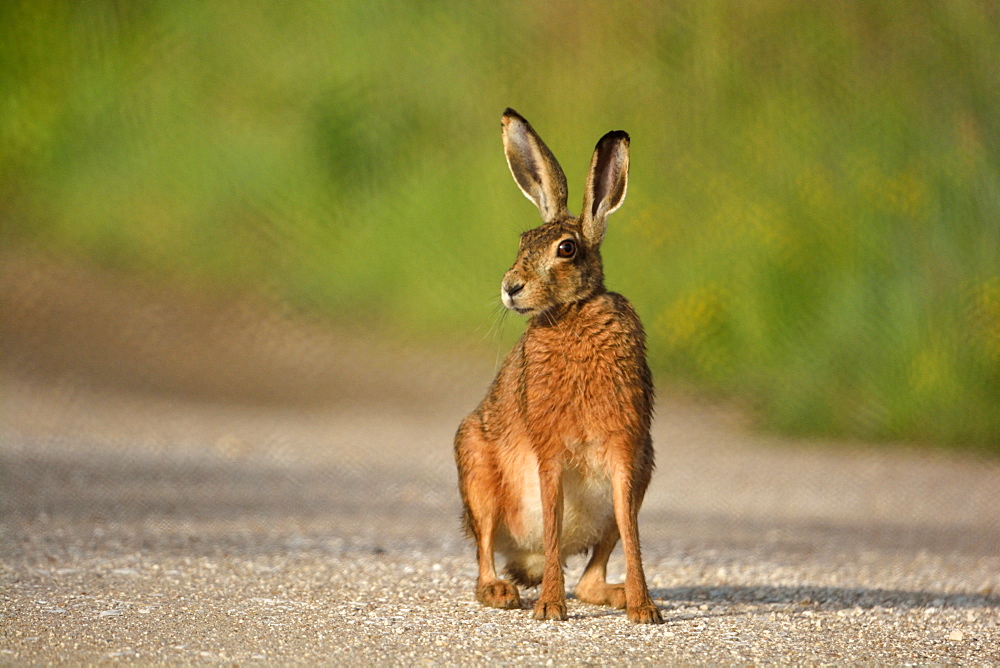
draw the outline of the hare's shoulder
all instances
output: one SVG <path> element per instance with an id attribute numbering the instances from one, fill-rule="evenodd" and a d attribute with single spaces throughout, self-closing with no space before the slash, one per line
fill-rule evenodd
<path id="1" fill-rule="evenodd" d="M 619 339 L 634 341 L 640 344 L 644 343 L 644 333 L 640 318 L 632 305 L 623 295 L 612 292 L 606 292 L 594 298 L 582 307 L 579 319 L 580 325 L 592 334 L 604 334 Z"/>
<path id="2" fill-rule="evenodd" d="M 620 294 L 615 292 L 606 292 L 591 300 L 591 303 L 596 310 L 616 315 L 624 321 L 628 321 L 629 323 L 633 320 L 638 323 L 639 321 L 638 315 L 634 308 L 627 298 Z"/>
<path id="3" fill-rule="evenodd" d="M 550 321 L 543 315 L 536 318 L 524 333 L 516 351 L 511 356 L 518 367 L 545 371 L 545 375 L 563 375 L 565 364 L 578 366 L 585 370 L 596 369 L 609 364 L 618 365 L 629 359 L 640 360 L 644 357 L 645 339 L 640 320 L 630 303 L 623 297 L 615 293 L 604 293 L 586 301 L 574 304 L 557 319 Z"/>

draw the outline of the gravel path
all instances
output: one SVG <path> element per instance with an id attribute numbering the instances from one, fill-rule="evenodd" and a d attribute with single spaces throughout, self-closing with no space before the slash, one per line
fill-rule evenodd
<path id="1" fill-rule="evenodd" d="M 473 599 L 474 565 L 471 547 L 461 538 L 449 439 L 461 406 L 378 415 L 215 406 L 43 387 L 8 379 L 3 393 L 3 545 L 0 566 L 0 662 L 68 661 L 247 662 L 255 661 L 616 663 L 621 662 L 1000 662 L 1000 496 L 997 466 L 941 456 L 814 446 L 803 449 L 754 440 L 718 414 L 693 405 L 662 406 L 657 431 L 660 466 L 642 516 L 645 561 L 653 596 L 665 611 L 666 624 L 653 628 L 633 627 L 621 613 L 570 601 L 569 622 L 534 623 L 529 608 L 511 613 L 480 608 Z M 611 569 L 619 578 L 624 564 L 616 558 Z M 583 564 L 571 562 L 570 582 Z"/>
<path id="2" fill-rule="evenodd" d="M 197 341 L 207 330 L 228 343 L 221 353 L 204 335 L 205 366 L 242 354 L 270 371 L 236 369 L 228 386 L 278 373 L 298 373 L 306 389 L 342 388 L 329 402 L 282 401 L 286 379 L 249 394 L 185 386 L 200 363 L 186 349 L 187 371 L 156 365 L 176 343 L 117 338 L 101 344 L 127 361 L 147 356 L 144 380 L 104 359 L 100 378 L 74 357 L 75 336 L 95 325 L 87 317 L 162 318 L 165 308 L 108 311 L 76 294 L 52 314 L 77 309 L 73 327 L 63 331 L 37 307 L 56 300 L 18 300 L 18 295 L 45 295 L 44 276 L 19 291 L 6 277 L 0 406 L 0 663 L 81 662 L 589 663 L 768 662 L 1000 663 L 1000 463 L 964 455 L 835 443 L 799 443 L 757 435 L 734 413 L 668 396 L 660 403 L 654 434 L 659 465 L 640 519 L 647 577 L 667 622 L 657 627 L 633 627 L 621 613 L 570 600 L 567 623 L 538 623 L 530 619 L 531 589 L 521 611 L 486 610 L 474 602 L 474 550 L 459 532 L 459 503 L 450 448 L 453 430 L 486 386 L 491 371 L 450 360 L 324 340 L 325 333 L 291 336 L 277 324 L 243 339 L 214 322 L 186 321 L 187 341 Z M 16 327 L 47 337 L 30 351 Z M 567 582 L 572 586 L 584 563 L 571 562 Z M 611 576 L 621 578 L 624 563 L 615 556 Z M 352 381 L 357 367 L 380 371 Z M 95 345 L 80 352 L 93 365 Z"/>

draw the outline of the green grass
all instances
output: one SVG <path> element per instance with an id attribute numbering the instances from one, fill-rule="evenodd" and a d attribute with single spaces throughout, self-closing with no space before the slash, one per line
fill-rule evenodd
<path id="1" fill-rule="evenodd" d="M 579 200 L 592 145 L 609 128 L 632 134 L 632 176 L 627 203 L 612 217 L 604 253 L 609 286 L 629 296 L 643 315 L 660 384 L 681 382 L 753 403 L 767 426 L 789 432 L 940 443 L 1000 452 L 1000 114 L 1000 11 L 994 2 L 965 0 L 927 5 L 890 2 L 803 3 L 793 0 L 757 2 L 537 3 L 26 2 L 0 4 L 0 220 L 4 239 L 207 290 L 266 289 L 333 319 L 362 321 L 430 343 L 487 330 L 501 275 L 514 256 L 517 234 L 538 220 L 509 177 L 499 143 L 499 114 L 512 105 L 531 120 L 568 171 L 572 203 Z"/>

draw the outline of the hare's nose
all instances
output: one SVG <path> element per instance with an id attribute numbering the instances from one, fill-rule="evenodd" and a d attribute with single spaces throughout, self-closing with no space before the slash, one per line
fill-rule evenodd
<path id="1" fill-rule="evenodd" d="M 512 297 L 521 292 L 525 287 L 523 283 L 512 285 L 505 288 L 506 292 L 509 297 Z"/>

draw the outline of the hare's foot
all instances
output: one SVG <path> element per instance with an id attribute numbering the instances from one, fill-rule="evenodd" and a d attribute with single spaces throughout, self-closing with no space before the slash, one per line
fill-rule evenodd
<path id="1" fill-rule="evenodd" d="M 574 591 L 578 599 L 588 604 L 609 606 L 618 609 L 624 609 L 626 605 L 625 589 L 623 584 L 609 584 L 603 581 L 595 581 L 581 580 Z"/>
<path id="2" fill-rule="evenodd" d="M 517 588 L 508 582 L 498 579 L 478 586 L 477 589 L 477 599 L 483 606 L 505 609 L 518 609 L 522 605 Z"/>
<path id="3" fill-rule="evenodd" d="M 549 601 L 539 600 L 535 605 L 533 611 L 533 618 L 537 620 L 547 620 L 564 621 L 568 618 L 567 607 L 565 601 Z"/>
<path id="4" fill-rule="evenodd" d="M 632 608 L 628 608 L 627 613 L 629 621 L 639 624 L 658 624 L 663 623 L 663 618 L 658 608 L 650 600 L 640 605 Z"/>

